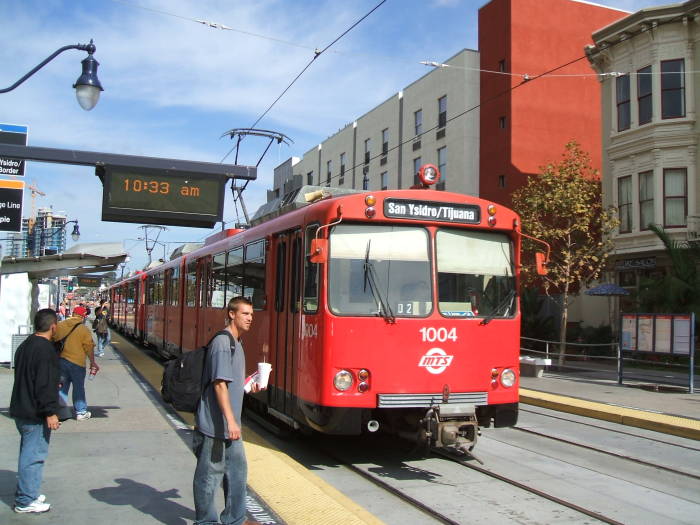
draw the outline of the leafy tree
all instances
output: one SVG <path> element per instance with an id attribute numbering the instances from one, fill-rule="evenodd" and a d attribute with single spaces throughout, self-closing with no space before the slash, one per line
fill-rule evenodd
<path id="1" fill-rule="evenodd" d="M 523 267 L 523 277 L 526 282 L 539 284 L 547 295 L 560 294 L 562 307 L 559 335 L 559 365 L 564 363 L 568 309 L 573 294 L 599 277 L 603 269 L 612 246 L 612 241 L 609 235 L 618 224 L 613 209 L 602 207 L 601 186 L 598 172 L 592 168 L 588 154 L 581 150 L 578 144 L 573 141 L 566 144 L 562 160 L 558 163 L 551 163 L 541 168 L 541 173 L 529 176 L 527 183 L 512 195 L 513 207 L 521 216 L 523 231 L 550 244 L 551 252 L 547 276 L 537 276 L 531 267 Z M 541 246 L 526 240 L 524 247 L 525 252 L 541 250 Z"/>
<path id="2" fill-rule="evenodd" d="M 673 240 L 665 231 L 654 224 L 650 224 L 649 228 L 656 234 L 663 243 L 671 264 L 667 273 L 658 279 L 647 279 L 641 282 L 638 298 L 640 312 L 686 313 L 695 312 L 697 321 L 700 316 L 700 271 L 698 267 L 700 260 L 700 248 L 697 244 Z"/>

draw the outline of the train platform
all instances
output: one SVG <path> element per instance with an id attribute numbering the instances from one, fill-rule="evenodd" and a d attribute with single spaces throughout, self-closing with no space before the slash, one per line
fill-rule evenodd
<path id="1" fill-rule="evenodd" d="M 195 458 L 191 451 L 191 423 L 161 403 L 154 387 L 159 386 L 162 370 L 155 361 L 115 334 L 113 342 L 116 352 L 109 348 L 98 362 L 102 369 L 93 381 L 86 381 L 87 400 L 92 417 L 87 421 L 65 420 L 58 431 L 52 433 L 49 454 L 44 471 L 42 491 L 53 506 L 42 523 L 59 524 L 76 524 L 91 523 L 129 525 L 153 524 L 184 525 L 194 521 L 192 486 Z M 380 520 L 342 493 L 268 443 L 244 424 L 243 431 L 249 470 L 248 518 L 263 524 L 382 524 Z M 0 470 L 0 522 L 4 525 L 27 524 L 28 516 L 12 512 L 19 440 L 13 420 L 9 416 L 9 403 L 13 381 L 13 370 L 0 366 Z M 223 509 L 223 499 L 219 493 L 218 508 Z"/>
<path id="2" fill-rule="evenodd" d="M 545 372 L 542 377 L 521 377 L 520 402 L 560 411 L 675 435 L 700 441 L 700 392 L 691 394 L 681 389 L 647 389 L 648 384 L 641 382 L 629 382 L 619 386 L 616 380 L 594 379 L 563 373 Z"/>

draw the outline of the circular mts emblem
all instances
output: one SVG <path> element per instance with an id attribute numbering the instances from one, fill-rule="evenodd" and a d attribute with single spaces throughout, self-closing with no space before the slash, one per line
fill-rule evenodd
<path id="1" fill-rule="evenodd" d="M 429 350 L 420 359 L 418 366 L 426 368 L 431 374 L 441 374 L 451 363 L 454 356 L 450 355 L 447 355 L 445 351 L 437 347 Z"/>

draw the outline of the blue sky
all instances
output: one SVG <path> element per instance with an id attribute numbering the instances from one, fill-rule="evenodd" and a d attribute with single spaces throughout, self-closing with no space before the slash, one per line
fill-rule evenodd
<path id="1" fill-rule="evenodd" d="M 84 52 L 66 51 L 12 92 L 0 95 L 0 122 L 29 126 L 29 145 L 49 147 L 220 162 L 232 146 L 231 140 L 218 138 L 230 128 L 249 127 L 309 61 L 315 47 L 321 50 L 380 0 L 257 0 L 253 2 L 226 0 L 5 0 L 0 3 L 0 18 L 3 22 L 0 51 L 0 88 L 6 88 L 59 47 L 95 39 L 100 80 L 105 89 L 96 108 L 87 113 L 78 106 L 71 86 L 79 75 Z M 477 49 L 477 15 L 485 0 L 390 0 L 319 58 L 256 127 L 283 132 L 295 142 L 291 147 L 273 145 L 259 169 L 258 180 L 250 184 L 244 196 L 250 214 L 265 201 L 265 191 L 271 187 L 273 167 L 291 156 L 299 156 L 427 71 L 421 60 L 443 61 L 463 48 Z M 80 221 L 81 242 L 110 242 L 141 237 L 144 232 L 136 225 L 100 221 L 102 187 L 92 168 L 32 162 L 27 165 L 26 182 L 34 182 L 47 196 L 37 198 L 37 206 L 51 206 Z M 202 240 L 210 230 L 170 227 L 159 240 L 173 242 Z M 242 145 L 239 164 L 255 164 L 267 143 L 253 138 Z M 666 3 L 650 0 L 602 0 L 596 3 L 629 11 Z M 146 259 L 143 241 L 124 240 L 124 246 L 131 254 L 130 269 L 140 268 Z M 236 220 L 230 192 L 226 196 L 224 219 Z M 212 21 L 238 30 L 220 30 L 197 23 L 191 19 Z M 26 191 L 24 208 L 28 214 L 32 204 Z M 158 245 L 153 253 L 162 256 L 163 249 Z"/>

